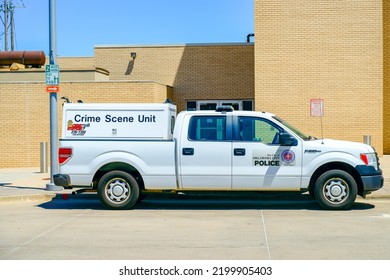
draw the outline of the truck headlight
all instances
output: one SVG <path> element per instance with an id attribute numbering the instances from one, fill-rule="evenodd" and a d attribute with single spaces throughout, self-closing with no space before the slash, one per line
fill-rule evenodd
<path id="1" fill-rule="evenodd" d="M 367 165 L 373 166 L 377 171 L 378 169 L 378 162 L 377 157 L 375 153 L 361 153 L 360 156 L 361 160 Z"/>

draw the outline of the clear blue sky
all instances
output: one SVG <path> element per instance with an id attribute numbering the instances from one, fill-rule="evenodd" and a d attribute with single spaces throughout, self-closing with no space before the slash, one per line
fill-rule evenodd
<path id="1" fill-rule="evenodd" d="M 110 44 L 127 44 L 131 45 L 152 44 L 218 43 L 231 42 L 245 42 L 247 33 L 253 33 L 254 29 L 253 8 L 254 0 L 110 0 L 106 1 L 90 0 L 57 0 L 57 56 L 93 56 L 93 49 L 95 45 Z M 48 6 L 49 0 L 22 0 L 26 8 L 16 8 L 15 16 L 16 50 L 43 50 L 48 55 L 49 43 L 48 18 L 49 10 Z M 0 49 L 4 51 L 4 39 L 2 35 L 0 43 Z M 21 0 L 13 0 L 14 4 L 20 4 Z M 0 35 L 4 30 L 0 25 Z"/>

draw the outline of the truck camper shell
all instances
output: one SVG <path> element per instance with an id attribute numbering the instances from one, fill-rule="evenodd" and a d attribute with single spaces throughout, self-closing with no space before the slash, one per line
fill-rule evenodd
<path id="1" fill-rule="evenodd" d="M 62 139 L 103 139 L 150 140 L 171 140 L 172 138 L 174 125 L 176 117 L 176 106 L 169 103 L 159 104 L 125 103 L 121 104 L 113 103 L 88 103 L 65 103 L 64 107 Z"/>

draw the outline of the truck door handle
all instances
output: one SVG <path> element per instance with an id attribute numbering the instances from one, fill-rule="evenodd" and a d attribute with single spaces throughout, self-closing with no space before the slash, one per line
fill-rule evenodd
<path id="1" fill-rule="evenodd" d="M 237 156 L 245 156 L 246 152 L 247 151 L 243 148 L 235 148 L 234 151 L 234 155 Z"/>
<path id="2" fill-rule="evenodd" d="M 194 148 L 183 148 L 182 151 L 182 155 L 189 156 L 194 155 Z"/>

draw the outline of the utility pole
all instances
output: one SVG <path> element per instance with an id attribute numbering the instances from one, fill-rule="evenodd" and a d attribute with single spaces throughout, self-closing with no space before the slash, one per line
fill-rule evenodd
<path id="1" fill-rule="evenodd" d="M 4 50 L 7 51 L 8 51 L 8 0 L 4 0 L 4 34 L 5 38 L 4 43 L 5 45 Z"/>
<path id="2" fill-rule="evenodd" d="M 11 51 L 14 51 L 15 49 L 15 36 L 14 27 L 15 29 L 14 20 L 14 8 L 15 8 L 12 3 L 12 0 L 10 0 L 9 10 L 10 16 L 10 23 L 11 29 L 10 33 L 11 39 Z"/>
<path id="3" fill-rule="evenodd" d="M 57 92 L 50 92 L 50 175 L 51 181 L 46 186 L 46 191 L 56 191 L 61 190 L 64 188 L 54 185 L 53 175 L 58 173 L 59 169 L 58 158 L 58 121 Z M 49 0 L 49 49 L 50 65 L 57 65 L 57 52 L 56 29 L 56 0 Z"/>
<path id="4" fill-rule="evenodd" d="M 9 50 L 8 41 L 9 43 L 9 35 L 10 33 L 11 40 L 11 51 L 15 51 L 15 20 L 14 16 L 15 8 L 25 8 L 23 1 L 21 0 L 19 2 L 16 6 L 14 3 L 16 1 L 10 0 L 0 0 L 1 4 L 0 5 L 0 12 L 4 13 L 4 19 L 0 16 L 1 21 L 4 26 L 4 50 L 7 51 Z M 10 28 L 10 32 L 9 31 Z"/>

